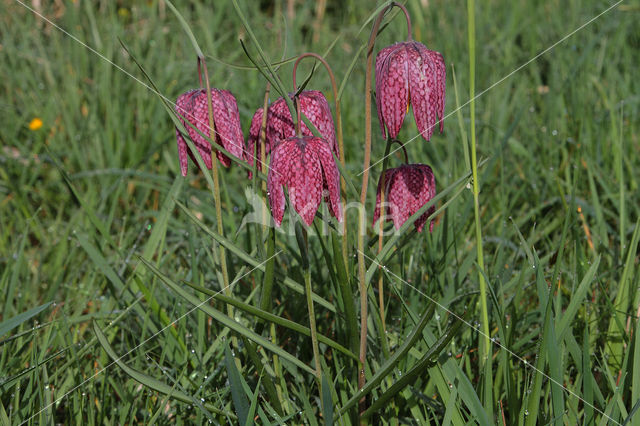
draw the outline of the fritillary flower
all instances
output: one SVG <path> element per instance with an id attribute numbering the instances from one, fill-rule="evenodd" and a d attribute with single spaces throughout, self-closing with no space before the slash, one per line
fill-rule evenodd
<path id="1" fill-rule="evenodd" d="M 186 129 L 208 169 L 212 169 L 211 146 L 208 140 L 201 136 L 188 122 L 205 135 L 211 137 L 209 126 L 208 104 L 206 90 L 196 89 L 187 92 L 179 96 L 176 102 L 176 110 L 182 123 Z M 244 140 L 240 124 L 239 114 L 236 99 L 228 90 L 211 89 L 211 94 L 215 132 L 215 142 L 238 158 L 242 158 L 244 149 Z M 188 155 L 197 164 L 194 155 L 189 148 L 180 131 L 176 128 L 177 143 L 182 176 L 186 176 L 188 168 Z M 218 159 L 225 167 L 229 167 L 231 160 L 224 154 L 219 151 L 216 154 Z"/>
<path id="2" fill-rule="evenodd" d="M 328 203 L 330 214 L 342 222 L 342 213 L 340 199 L 340 188 L 339 173 L 329 144 L 321 138 L 310 136 L 291 137 L 281 141 L 273 148 L 267 182 L 267 188 L 271 209 L 276 225 L 280 226 L 284 215 L 285 201 L 283 186 L 287 186 L 290 201 L 293 207 L 307 225 L 311 225 L 323 196 Z"/>
<path id="3" fill-rule="evenodd" d="M 385 170 L 385 181 L 384 196 L 386 208 L 385 213 L 387 221 L 393 221 L 396 229 L 400 228 L 407 220 L 436 195 L 436 187 L 435 180 L 432 170 L 428 165 L 420 164 L 406 164 L 396 168 Z M 381 206 L 382 176 L 378 183 L 373 223 L 379 219 Z M 432 206 L 414 222 L 416 229 L 421 232 L 427 219 L 435 210 L 435 206 Z M 429 228 L 432 232 L 434 224 L 433 220 Z"/>
<path id="4" fill-rule="evenodd" d="M 298 97 L 301 111 L 317 129 L 335 153 L 339 155 L 333 120 L 328 102 L 322 93 L 318 91 L 302 91 Z M 296 135 L 295 126 L 284 98 L 280 98 L 268 107 L 265 146 L 265 154 L 269 155 L 275 145 L 282 140 Z M 255 113 L 252 119 L 245 154 L 246 161 L 253 166 L 254 162 L 254 147 L 258 140 L 261 128 L 264 110 L 260 107 Z M 312 136 L 311 130 L 301 120 L 301 130 L 303 135 Z M 256 156 L 257 160 L 261 158 L 260 146 L 258 146 Z M 262 170 L 262 165 L 258 162 L 258 170 Z"/>
<path id="5" fill-rule="evenodd" d="M 429 140 L 438 121 L 440 122 L 440 132 L 443 132 L 443 120 L 445 101 L 445 85 L 446 71 L 443 56 L 438 52 L 429 50 L 421 43 L 411 40 L 394 44 L 383 49 L 377 54 L 375 67 L 376 73 L 376 97 L 377 111 L 382 133 L 384 137 L 396 138 L 399 132 L 410 104 L 413 108 L 414 118 L 421 135 L 425 140 Z"/>

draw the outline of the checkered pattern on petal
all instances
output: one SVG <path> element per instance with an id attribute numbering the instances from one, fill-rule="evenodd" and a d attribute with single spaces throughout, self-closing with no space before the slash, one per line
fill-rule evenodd
<path id="1" fill-rule="evenodd" d="M 399 229 L 406 221 L 410 217 L 418 211 L 436 195 L 436 187 L 435 180 L 432 170 L 428 165 L 418 164 L 409 164 L 393 169 L 388 169 L 385 173 L 385 199 L 386 207 L 385 214 L 387 221 L 393 221 L 395 228 Z M 435 206 L 432 206 L 413 223 L 416 229 L 421 232 L 427 219 L 435 210 Z M 378 184 L 375 210 L 374 215 L 374 223 L 379 219 L 381 204 L 381 178 Z M 431 232 L 434 225 L 433 220 L 430 225 Z"/>
<path id="2" fill-rule="evenodd" d="M 376 57 L 376 100 L 378 115 L 383 136 L 387 137 L 396 138 L 400 130 L 409 105 L 412 105 L 417 126 L 423 138 L 429 140 L 438 121 L 440 121 L 440 131 L 443 131 L 443 120 L 445 102 L 446 78 L 446 71 L 443 58 L 440 53 L 429 50 L 422 44 L 414 41 L 397 43 L 381 50 Z"/>
<path id="3" fill-rule="evenodd" d="M 318 130 L 323 137 L 329 144 L 334 152 L 338 155 L 338 148 L 336 140 L 334 123 L 329 105 L 326 99 L 322 93 L 318 91 L 303 91 L 299 96 L 300 106 L 300 110 Z M 282 140 L 296 135 L 295 128 L 289 109 L 284 99 L 281 97 L 269 107 L 267 123 L 267 139 L 272 146 Z M 306 136 L 312 136 L 313 134 L 302 121 L 301 126 L 302 134 Z"/>
<path id="4" fill-rule="evenodd" d="M 331 150 L 328 145 L 323 139 L 315 138 L 308 142 L 310 146 L 312 144 L 322 167 L 323 181 L 323 192 L 325 192 L 325 202 L 328 202 L 330 213 L 340 221 L 342 221 L 342 208 L 340 200 L 340 180 L 339 171 Z"/>
<path id="5" fill-rule="evenodd" d="M 270 166 L 267 181 L 267 187 L 271 209 L 276 225 L 280 226 L 284 213 L 285 200 L 283 186 L 287 186 L 290 200 L 293 207 L 307 225 L 311 225 L 323 196 L 323 191 L 326 187 L 329 192 L 331 211 L 338 219 L 342 221 L 342 215 L 339 197 L 339 179 L 337 175 L 337 168 L 328 145 L 323 139 L 311 136 L 287 138 L 276 145 L 272 150 Z"/>
<path id="6" fill-rule="evenodd" d="M 197 89 L 186 92 L 179 96 L 176 102 L 176 111 L 189 136 L 195 145 L 207 168 L 212 168 L 211 145 L 196 129 L 206 136 L 210 136 L 207 96 L 205 90 Z M 211 89 L 214 124 L 216 128 L 215 141 L 237 157 L 242 158 L 244 147 L 244 140 L 240 124 L 239 114 L 236 101 L 232 94 L 225 90 Z M 187 155 L 191 157 L 197 165 L 195 159 L 180 131 L 176 128 L 177 143 L 182 176 L 186 176 L 188 169 Z M 231 159 L 217 151 L 217 156 L 222 164 L 228 167 Z M 189 123 L 196 127 L 195 130 Z"/>
<path id="7" fill-rule="evenodd" d="M 408 108 L 409 100 L 409 88 L 407 54 L 404 48 L 404 43 L 398 43 L 381 50 L 378 54 L 376 60 L 376 103 L 383 136 L 386 137 L 396 138 L 399 132 Z"/>
<path id="8" fill-rule="evenodd" d="M 209 142 L 187 123 L 187 121 L 195 126 L 201 132 L 205 135 L 209 135 L 209 127 L 206 100 L 206 94 L 204 104 L 198 100 L 205 92 L 201 90 L 191 90 L 179 96 L 176 102 L 176 111 L 189 136 L 192 140 L 203 160 L 206 167 L 210 169 L 212 167 L 211 148 Z M 186 176 L 188 168 L 188 163 L 187 154 L 192 157 L 193 161 L 197 164 L 192 152 L 189 148 L 180 131 L 176 127 L 177 143 L 182 176 Z"/>
<path id="9" fill-rule="evenodd" d="M 224 90 L 212 89 L 212 103 L 214 120 L 214 124 L 216 132 L 216 142 L 237 158 L 242 158 L 244 151 L 244 137 L 241 128 L 238 107 L 235 97 L 228 91 Z M 231 161 L 227 156 L 218 151 L 217 157 L 225 167 L 229 167 Z M 204 95 L 205 107 L 207 101 Z"/>

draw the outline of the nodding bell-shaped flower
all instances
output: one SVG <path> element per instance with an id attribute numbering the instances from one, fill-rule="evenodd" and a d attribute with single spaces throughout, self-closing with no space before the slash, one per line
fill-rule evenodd
<path id="1" fill-rule="evenodd" d="M 342 222 L 342 213 L 340 199 L 340 186 L 339 173 L 329 144 L 323 139 L 312 136 L 294 136 L 281 141 L 273 148 L 267 180 L 267 188 L 271 210 L 276 225 L 280 226 L 284 215 L 285 201 L 283 186 L 286 185 L 292 206 L 309 227 L 312 223 L 323 196 L 329 207 L 329 213 Z"/>
<path id="2" fill-rule="evenodd" d="M 429 140 L 438 121 L 440 122 L 440 132 L 443 131 L 443 119 L 445 103 L 445 85 L 446 71 L 443 56 L 438 52 L 429 50 L 421 43 L 412 40 L 394 44 L 383 49 L 377 54 L 375 67 L 376 73 L 376 97 L 377 111 L 383 137 L 397 138 L 399 132 L 410 104 L 412 105 L 414 116 L 418 129 L 425 140 Z"/>
<path id="3" fill-rule="evenodd" d="M 208 169 L 212 169 L 212 160 L 211 156 L 212 148 L 208 140 L 201 136 L 191 125 L 195 126 L 202 134 L 211 137 L 209 125 L 208 104 L 206 90 L 198 89 L 186 92 L 178 97 L 176 103 L 176 111 L 189 136 L 192 140 Z M 215 133 L 215 142 L 238 158 L 242 158 L 244 149 L 244 139 L 240 124 L 239 114 L 236 99 L 228 90 L 211 89 L 211 95 Z M 180 165 L 182 175 L 186 176 L 188 168 L 188 155 L 197 164 L 193 153 L 189 148 L 180 131 L 176 127 L 176 133 Z M 229 167 L 231 160 L 224 154 L 219 151 L 216 154 L 218 159 L 225 167 Z"/>
<path id="4" fill-rule="evenodd" d="M 399 167 L 385 170 L 385 188 L 384 197 L 386 210 L 385 214 L 387 221 L 393 220 L 396 229 L 400 228 L 406 221 L 410 217 L 433 198 L 436 194 L 436 184 L 432 170 L 428 165 L 420 164 L 405 164 Z M 382 176 L 378 182 L 376 202 L 373 221 L 374 225 L 379 218 L 381 206 Z M 414 222 L 416 229 L 421 232 L 427 219 L 435 210 L 435 206 L 432 206 Z M 432 232 L 434 224 L 433 220 L 429 228 Z"/>
<path id="5" fill-rule="evenodd" d="M 329 144 L 338 157 L 339 155 L 336 139 L 334 124 L 329 105 L 324 95 L 319 91 L 304 91 L 299 94 L 300 112 L 305 115 Z M 265 155 L 269 155 L 274 146 L 282 140 L 296 135 L 295 126 L 284 98 L 280 98 L 268 107 L 265 146 Z M 255 113 L 252 119 L 247 146 L 245 153 L 245 158 L 249 165 L 254 165 L 254 147 L 259 138 L 264 110 L 260 107 Z M 313 132 L 301 121 L 301 130 L 303 135 L 312 136 Z M 258 146 L 256 158 L 260 160 L 260 147 Z M 258 162 L 258 170 L 262 170 L 262 165 Z"/>

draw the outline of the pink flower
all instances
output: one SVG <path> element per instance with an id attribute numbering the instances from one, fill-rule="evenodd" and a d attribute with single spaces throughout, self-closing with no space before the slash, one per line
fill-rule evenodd
<path id="1" fill-rule="evenodd" d="M 334 125 L 329 105 L 323 94 L 318 91 L 304 91 L 299 94 L 300 110 L 318 130 L 323 137 L 330 145 L 334 153 L 339 156 L 338 146 L 336 140 Z M 273 148 L 282 140 L 296 135 L 295 126 L 284 98 L 280 98 L 268 107 L 265 146 L 265 155 L 269 154 Z M 255 113 L 252 119 L 247 146 L 245 153 L 245 158 L 250 165 L 254 165 L 254 146 L 258 139 L 261 127 L 263 115 L 263 108 L 259 108 Z M 312 136 L 311 130 L 301 120 L 301 130 L 303 135 Z M 258 147 L 256 157 L 260 160 L 260 147 Z M 257 169 L 262 170 L 260 162 Z"/>
<path id="2" fill-rule="evenodd" d="M 176 102 L 176 111 L 203 160 L 207 168 L 212 169 L 211 146 L 208 140 L 203 137 L 190 125 L 185 121 L 183 117 L 205 135 L 210 137 L 208 105 L 206 90 L 196 89 L 187 92 L 179 96 Z M 240 124 L 238 108 L 234 96 L 227 90 L 211 89 L 211 93 L 216 142 L 238 158 L 242 158 L 244 147 L 244 140 Z M 188 168 L 187 153 L 197 165 L 193 154 L 184 139 L 180 131 L 176 128 L 177 143 L 182 176 L 186 176 Z M 230 159 L 218 150 L 217 157 L 226 168 L 230 165 Z"/>
<path id="3" fill-rule="evenodd" d="M 397 168 L 387 169 L 385 173 L 385 190 L 384 195 L 386 207 L 385 215 L 388 222 L 393 220 L 396 229 L 400 228 L 407 220 L 436 195 L 436 187 L 435 180 L 432 170 L 428 165 L 418 164 L 406 164 Z M 378 182 L 376 202 L 373 221 L 374 225 L 380 216 L 381 190 L 382 178 Z M 420 233 L 427 219 L 435 210 L 434 205 L 414 222 L 416 228 Z M 432 220 L 429 230 L 432 231 L 434 224 Z"/>
<path id="4" fill-rule="evenodd" d="M 381 50 L 376 57 L 376 100 L 378 116 L 383 136 L 387 137 L 396 138 L 399 132 L 408 109 L 412 105 L 416 123 L 422 137 L 428 142 L 439 119 L 441 133 L 443 129 L 443 120 L 445 101 L 445 87 L 446 71 L 443 58 L 440 53 L 429 50 L 421 43 L 414 41 L 407 41 L 394 44 Z"/>
<path id="5" fill-rule="evenodd" d="M 272 214 L 277 225 L 280 226 L 284 215 L 285 199 L 283 185 L 287 186 L 290 201 L 294 208 L 309 227 L 312 223 L 324 194 L 325 201 L 329 204 L 329 213 L 342 222 L 342 213 L 340 201 L 340 184 L 338 170 L 329 145 L 325 140 L 312 136 L 292 137 L 283 140 L 273 148 L 267 182 L 267 188 Z"/>

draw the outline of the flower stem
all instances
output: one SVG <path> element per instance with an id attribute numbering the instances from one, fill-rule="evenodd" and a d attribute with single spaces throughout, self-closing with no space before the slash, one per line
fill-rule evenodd
<path id="1" fill-rule="evenodd" d="M 399 7 L 403 12 L 405 16 L 407 24 L 407 31 L 408 33 L 407 38 L 408 42 L 413 40 L 412 33 L 412 26 L 410 18 L 408 11 L 404 5 L 400 3 L 396 2 L 393 2 L 392 5 L 393 6 Z"/>
<path id="2" fill-rule="evenodd" d="M 367 336 L 367 319 L 368 315 L 366 274 L 364 237 L 366 233 L 366 214 L 365 209 L 370 165 L 372 133 L 371 124 L 371 112 L 373 50 L 378 31 L 383 18 L 387 11 L 391 9 L 396 3 L 392 2 L 379 13 L 373 25 L 367 46 L 367 61 L 365 77 L 365 146 L 363 172 L 360 200 L 358 235 L 358 270 L 361 314 L 359 359 L 360 363 L 358 374 L 358 388 L 361 389 L 365 383 L 365 376 Z M 359 413 L 366 411 L 366 400 L 363 396 L 359 403 Z"/>
<path id="3" fill-rule="evenodd" d="M 386 144 L 380 181 L 380 208 L 379 223 L 378 246 L 378 255 L 382 251 L 384 240 L 384 225 L 386 209 L 385 203 L 386 195 L 386 172 L 390 147 L 393 143 L 393 139 L 388 139 Z M 382 331 L 381 335 L 382 347 L 388 352 L 388 345 L 386 339 L 386 326 L 384 306 L 384 290 L 383 281 L 384 277 L 382 267 L 380 264 L 378 269 L 379 273 L 378 287 L 379 299 L 379 307 L 382 326 Z M 384 355 L 388 357 L 388 353 Z"/>
<path id="4" fill-rule="evenodd" d="M 321 56 L 312 52 L 307 52 L 298 56 L 293 68 L 293 80 L 294 92 L 297 92 L 296 79 L 296 73 L 299 62 L 306 57 L 313 57 L 322 63 L 326 69 L 330 78 L 335 105 L 336 122 L 339 153 L 339 160 L 343 168 L 345 167 L 345 159 L 342 124 L 341 116 L 340 101 L 338 94 L 337 86 L 334 74 L 327 61 Z M 348 246 L 346 216 L 342 223 L 342 255 L 345 269 L 348 269 Z M 341 175 L 341 201 L 343 214 L 345 213 L 346 183 Z"/>
<path id="5" fill-rule="evenodd" d="M 216 157 L 215 143 L 212 147 L 212 173 L 214 186 L 213 191 L 216 215 L 217 227 L 218 234 L 224 236 L 224 230 L 222 222 L 220 188 L 218 170 L 218 161 Z M 209 80 L 208 71 L 204 57 L 198 59 L 204 70 L 208 107 L 209 129 L 209 138 L 215 141 L 215 125 L 213 117 L 213 111 L 211 91 Z M 229 280 L 226 259 L 226 250 L 221 244 L 218 248 L 220 256 L 220 262 L 223 279 L 223 290 L 227 296 L 231 296 L 231 290 L 229 286 Z M 233 306 L 227 305 L 228 316 L 233 317 Z"/>
<path id="6" fill-rule="evenodd" d="M 484 278 L 484 266 L 482 236 L 479 207 L 479 183 L 477 167 L 475 120 L 475 23 L 474 0 L 468 0 L 467 6 L 468 16 L 469 67 L 470 85 L 470 118 L 471 150 L 471 160 L 473 184 L 474 208 L 478 270 L 483 333 L 479 338 L 483 340 L 480 346 L 481 362 L 484 362 L 484 405 L 489 418 L 493 418 L 492 362 L 487 300 L 487 284 Z"/>

